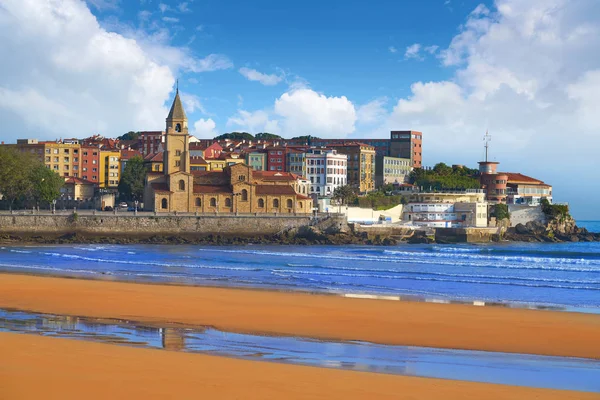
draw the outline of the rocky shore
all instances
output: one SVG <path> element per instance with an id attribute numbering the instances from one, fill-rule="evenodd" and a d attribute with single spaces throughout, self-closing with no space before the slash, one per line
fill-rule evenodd
<path id="1" fill-rule="evenodd" d="M 587 229 L 577 227 L 573 219 L 572 223 L 561 224 L 551 223 L 545 224 L 538 222 L 529 222 L 526 224 L 519 224 L 512 228 L 508 229 L 502 238 L 504 240 L 522 242 L 547 242 L 551 243 L 572 242 L 593 242 L 600 241 L 600 233 L 595 233 L 587 231 Z"/>

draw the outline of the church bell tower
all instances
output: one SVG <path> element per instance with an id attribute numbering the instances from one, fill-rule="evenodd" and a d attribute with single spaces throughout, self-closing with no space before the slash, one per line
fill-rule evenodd
<path id="1" fill-rule="evenodd" d="M 189 145 L 188 122 L 179 94 L 177 85 L 176 95 L 167 118 L 166 119 L 166 132 L 165 141 L 164 164 L 164 170 L 165 176 L 179 171 L 190 173 L 189 152 Z"/>

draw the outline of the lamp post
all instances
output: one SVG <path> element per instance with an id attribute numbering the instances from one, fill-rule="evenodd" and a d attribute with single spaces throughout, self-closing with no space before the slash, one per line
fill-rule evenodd
<path id="1" fill-rule="evenodd" d="M 52 201 L 53 208 L 52 206 L 52 214 L 55 214 L 56 210 L 55 206 L 57 201 L 58 200 L 54 199 Z"/>
<path id="2" fill-rule="evenodd" d="M 135 206 L 134 211 L 134 215 L 137 215 L 138 201 L 139 200 L 135 200 L 134 203 Z"/>

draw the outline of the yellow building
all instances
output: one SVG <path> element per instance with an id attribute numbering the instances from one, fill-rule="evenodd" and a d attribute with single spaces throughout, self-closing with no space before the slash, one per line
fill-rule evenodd
<path id="1" fill-rule="evenodd" d="M 81 161 L 80 159 L 81 147 L 78 141 L 74 140 L 66 141 L 49 141 L 39 142 L 35 139 L 18 139 L 16 145 L 10 145 L 22 152 L 28 152 L 35 155 L 38 158 L 50 169 L 64 177 L 72 176 L 75 177 L 80 177 L 81 172 L 80 169 Z"/>
<path id="2" fill-rule="evenodd" d="M 252 168 L 240 162 L 244 159 L 224 158 L 221 170 L 215 170 L 205 171 L 195 171 L 191 174 L 191 164 L 189 154 L 189 140 L 187 119 L 177 90 L 174 101 L 166 121 L 166 127 L 164 161 L 164 173 L 151 171 L 147 174 L 144 198 L 144 205 L 146 210 L 158 212 L 188 212 L 211 213 L 297 213 L 308 214 L 312 212 L 312 199 L 297 193 L 292 184 L 275 184 L 264 182 L 259 176 L 253 176 Z M 239 164 L 227 165 L 228 161 L 233 163 L 239 160 Z"/>
<path id="3" fill-rule="evenodd" d="M 357 188 L 361 194 L 375 190 L 375 166 L 376 152 L 373 146 L 357 142 L 344 144 L 335 144 L 328 146 L 337 150 L 339 154 L 345 154 L 348 156 L 347 175 L 347 184 Z"/>
<path id="4" fill-rule="evenodd" d="M 144 164 L 146 167 L 147 171 L 154 172 L 163 172 L 163 157 L 164 155 L 162 149 L 159 152 L 147 155 L 144 159 Z"/>
<path id="5" fill-rule="evenodd" d="M 61 187 L 61 192 L 68 196 L 69 199 L 86 201 L 84 200 L 90 200 L 94 198 L 95 190 L 95 184 L 91 182 L 78 178 L 70 177 L 65 179 L 65 183 L 62 189 Z"/>
<path id="6" fill-rule="evenodd" d="M 120 150 L 100 150 L 100 157 L 99 186 L 102 188 L 117 188 L 120 178 Z"/>

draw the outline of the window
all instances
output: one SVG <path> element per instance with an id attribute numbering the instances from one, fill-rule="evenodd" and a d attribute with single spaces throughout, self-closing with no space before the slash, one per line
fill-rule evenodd
<path id="1" fill-rule="evenodd" d="M 201 200 L 200 198 L 196 198 L 195 201 L 195 206 L 197 207 L 201 207 Z"/>
<path id="2" fill-rule="evenodd" d="M 181 124 L 177 123 L 175 127 L 175 131 L 177 132 L 181 132 Z"/>
<path id="3" fill-rule="evenodd" d="M 299 202 L 299 208 L 302 209 L 303 207 L 303 203 L 301 202 Z"/>
<path id="4" fill-rule="evenodd" d="M 247 201 L 248 199 L 248 191 L 245 189 L 243 189 L 241 193 L 241 200 L 243 201 Z"/>
<path id="5" fill-rule="evenodd" d="M 180 161 L 176 161 L 175 164 L 176 167 L 179 167 L 181 162 Z"/>
<path id="6" fill-rule="evenodd" d="M 277 199 L 273 199 L 273 207 L 275 208 L 279 208 L 279 200 Z"/>
<path id="7" fill-rule="evenodd" d="M 161 202 L 161 208 L 163 209 L 167 209 L 168 205 L 167 199 L 165 198 L 163 198 Z"/>
<path id="8" fill-rule="evenodd" d="M 210 206 L 212 207 L 216 207 L 216 200 L 214 197 L 210 199 Z"/>
<path id="9" fill-rule="evenodd" d="M 258 200 L 258 207 L 260 208 L 264 208 L 264 201 L 262 198 Z"/>
<path id="10" fill-rule="evenodd" d="M 64 154 L 69 154 L 69 149 L 64 149 Z"/>
<path id="11" fill-rule="evenodd" d="M 161 170 L 160 169 L 160 164 L 155 164 L 154 166 L 154 170 L 157 171 Z"/>
<path id="12" fill-rule="evenodd" d="M 92 176 L 93 181 L 94 180 L 97 180 L 97 176 Z"/>
<path id="13" fill-rule="evenodd" d="M 176 156 L 180 156 L 181 155 L 181 151 L 180 150 L 176 150 L 175 154 Z"/>
<path id="14" fill-rule="evenodd" d="M 97 160 L 92 160 L 92 164 L 97 164 Z"/>
<path id="15" fill-rule="evenodd" d="M 293 206 L 293 201 L 290 199 L 288 199 L 287 202 L 287 208 L 292 208 Z"/>
<path id="16" fill-rule="evenodd" d="M 239 181 L 245 181 L 245 175 L 239 175 L 238 178 Z"/>
<path id="17" fill-rule="evenodd" d="M 184 180 L 179 180 L 178 186 L 180 191 L 185 191 L 185 184 Z"/>
<path id="18" fill-rule="evenodd" d="M 231 207 L 232 203 L 230 198 L 226 198 L 225 201 L 225 206 L 227 207 Z"/>

